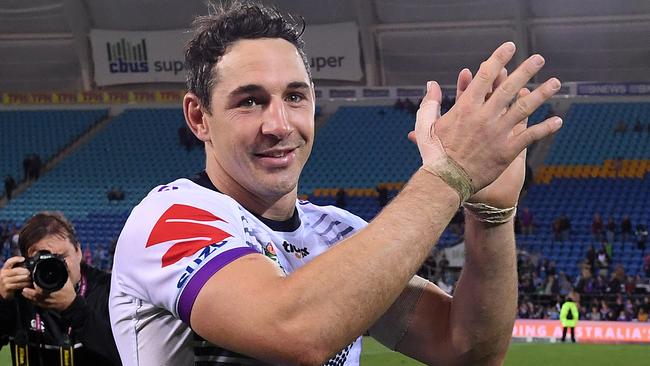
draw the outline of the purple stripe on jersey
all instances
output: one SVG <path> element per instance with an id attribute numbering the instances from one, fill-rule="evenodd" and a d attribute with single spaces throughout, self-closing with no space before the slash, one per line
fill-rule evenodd
<path id="1" fill-rule="evenodd" d="M 238 247 L 221 253 L 201 267 L 193 277 L 189 281 L 181 293 L 177 307 L 178 313 L 182 321 L 189 325 L 191 311 L 196 298 L 204 285 L 213 275 L 225 266 L 235 260 L 245 255 L 259 253 L 253 249 L 248 247 Z"/>

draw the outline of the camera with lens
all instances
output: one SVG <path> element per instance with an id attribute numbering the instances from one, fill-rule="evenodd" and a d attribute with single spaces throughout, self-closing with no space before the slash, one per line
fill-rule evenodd
<path id="1" fill-rule="evenodd" d="M 46 250 L 41 250 L 31 257 L 26 259 L 24 266 L 26 268 L 30 271 L 32 282 L 42 289 L 47 292 L 54 292 L 59 290 L 64 286 L 68 279 L 68 272 L 66 263 L 61 255 L 52 254 L 52 253 Z"/>

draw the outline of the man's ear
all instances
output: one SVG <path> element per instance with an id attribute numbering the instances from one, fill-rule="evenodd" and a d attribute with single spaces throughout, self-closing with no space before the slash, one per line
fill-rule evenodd
<path id="1" fill-rule="evenodd" d="M 187 92 L 183 99 L 183 111 L 186 122 L 189 128 L 198 139 L 205 142 L 210 140 L 209 129 L 209 124 L 203 119 L 205 112 L 202 108 L 198 97 L 193 93 Z"/>

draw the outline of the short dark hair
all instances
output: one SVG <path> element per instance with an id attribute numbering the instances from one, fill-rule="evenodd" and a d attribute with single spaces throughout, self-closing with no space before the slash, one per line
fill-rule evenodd
<path id="1" fill-rule="evenodd" d="M 80 248 L 80 244 L 76 236 L 75 229 L 69 220 L 60 212 L 52 212 L 44 211 L 36 214 L 31 217 L 20 230 L 18 244 L 22 256 L 26 257 L 30 247 L 44 238 L 51 235 L 56 235 L 69 240 L 75 248 Z"/>
<path id="2" fill-rule="evenodd" d="M 295 46 L 302 59 L 310 81 L 311 77 L 310 65 L 304 52 L 304 42 L 302 38 L 306 23 L 302 17 L 297 18 L 290 15 L 283 15 L 277 8 L 265 5 L 253 0 L 237 0 L 210 4 L 210 15 L 196 17 L 192 24 L 194 35 L 185 48 L 185 64 L 187 72 L 186 82 L 188 90 L 196 95 L 203 107 L 210 111 L 210 104 L 211 90 L 217 78 L 213 70 L 214 66 L 226 52 L 227 47 L 241 39 L 278 38 L 286 40 Z"/>

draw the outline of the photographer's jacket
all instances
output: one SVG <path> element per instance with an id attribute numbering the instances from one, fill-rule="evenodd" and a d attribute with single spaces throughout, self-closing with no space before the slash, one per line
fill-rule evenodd
<path id="1" fill-rule="evenodd" d="M 16 336 L 21 326 L 28 332 L 29 365 L 60 365 L 60 348 L 63 337 L 57 336 L 62 332 L 69 335 L 70 341 L 74 349 L 74 365 L 90 365 L 94 366 L 113 365 L 120 365 L 119 356 L 112 335 L 108 311 L 108 298 L 110 286 L 110 274 L 86 265 L 82 263 L 81 272 L 87 287 L 83 291 L 79 291 L 76 298 L 68 309 L 60 313 L 38 308 L 18 294 L 13 300 L 5 301 L 0 300 L 0 348 L 7 343 L 11 343 L 12 358 L 14 357 Z M 16 322 L 20 315 L 21 323 Z"/>

